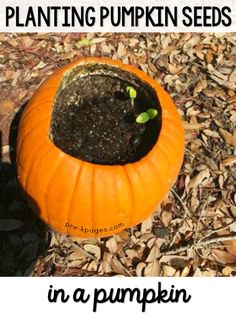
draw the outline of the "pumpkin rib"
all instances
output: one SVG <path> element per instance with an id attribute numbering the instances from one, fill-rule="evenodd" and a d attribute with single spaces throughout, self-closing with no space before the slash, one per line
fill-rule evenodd
<path id="1" fill-rule="evenodd" d="M 118 169 L 117 175 L 117 193 L 118 191 L 117 197 L 120 203 L 120 207 L 124 213 L 125 221 L 128 222 L 128 220 L 130 209 L 132 209 L 132 195 L 130 189 L 130 183 L 126 180 L 127 178 L 126 172 L 123 166 L 119 165 L 117 169 Z M 119 187 L 119 190 L 118 188 L 118 183 L 121 183 L 123 187 L 124 185 L 127 186 L 122 188 L 125 189 L 125 193 L 122 194 Z M 127 201 L 124 206 L 124 198 Z M 129 210 L 127 211 L 127 202 L 129 207 L 128 208 Z M 127 191 L 128 189 L 128 193 Z"/>
<path id="2" fill-rule="evenodd" d="M 128 184 L 129 184 L 129 188 L 131 193 L 131 207 L 132 205 L 131 209 L 132 208 L 131 210 L 132 212 L 134 208 L 135 210 L 135 201 L 133 189 L 133 184 L 132 186 L 131 180 L 127 171 L 126 166 L 125 164 L 123 168 L 123 169 L 127 178 Z M 128 224 L 129 226 L 130 224 L 130 220 Z"/>
<path id="3" fill-rule="evenodd" d="M 75 183 L 72 187 L 73 187 L 72 192 L 70 199 L 70 201 L 68 205 L 67 218 L 67 220 L 68 224 L 70 220 L 69 219 L 71 213 L 72 203 L 74 196 L 77 186 L 79 179 L 80 173 L 83 165 L 83 161 L 82 160 L 80 164 L 77 163 L 77 165 L 79 165 L 77 172 Z M 67 234 L 69 234 L 69 227 L 67 227 Z"/>
<path id="4" fill-rule="evenodd" d="M 53 215 L 51 220 L 51 224 L 55 226 L 57 229 L 61 230 L 64 226 L 67 219 L 68 213 L 68 201 L 70 201 L 71 189 L 71 185 L 75 182 L 76 176 L 76 170 L 78 169 L 78 165 L 74 165 L 73 161 L 67 161 L 63 155 L 62 159 L 62 163 L 65 167 L 63 169 L 61 173 L 57 171 L 52 175 L 51 182 L 54 185 L 50 185 L 47 192 L 47 196 L 50 196 L 50 199 L 47 199 L 48 206 L 52 209 L 51 212 Z M 68 185 L 67 180 L 69 174 L 70 181 L 70 185 Z M 61 167 L 59 164 L 58 168 L 61 169 Z M 73 174 L 70 174 L 72 170 Z"/>
<path id="5" fill-rule="evenodd" d="M 175 138 L 175 139 L 177 138 L 176 133 L 178 133 L 180 137 L 181 136 L 183 135 L 183 127 L 179 125 L 179 121 L 174 120 L 167 118 L 163 118 L 162 122 L 161 133 L 162 134 L 166 133 L 170 135 L 171 133 L 172 135 L 172 129 L 174 129 L 175 134 L 173 135 Z"/>
<path id="6" fill-rule="evenodd" d="M 90 216 L 91 208 L 91 188 L 92 182 L 91 180 L 92 176 L 91 170 L 92 170 L 91 166 L 92 165 L 83 160 L 83 165 L 81 166 L 76 188 L 76 192 L 77 194 L 73 196 L 72 202 L 72 206 L 73 212 L 70 220 L 73 220 L 75 225 L 80 224 L 80 217 L 82 221 L 81 225 L 82 225 L 87 228 L 91 228 L 90 224 L 91 222 Z M 85 236 L 83 233 L 83 237 L 87 237 L 87 233 Z"/>
<path id="7" fill-rule="evenodd" d="M 156 156 L 159 156 L 160 153 L 162 155 L 164 160 L 167 160 L 169 165 L 171 165 L 171 159 L 170 161 L 169 157 L 165 152 L 161 146 L 161 143 L 156 144 L 159 146 L 157 147 L 156 148 Z M 150 155 L 149 158 L 154 159 L 154 155 Z"/>
<path id="8" fill-rule="evenodd" d="M 164 140 L 168 139 L 168 140 L 171 144 L 172 145 L 176 146 L 174 147 L 176 148 L 180 141 L 176 141 L 180 137 L 180 132 L 177 131 L 179 130 L 175 130 L 175 134 L 173 135 L 171 130 L 168 128 L 164 129 L 163 129 L 160 135 L 161 141 Z M 166 138 L 164 139 L 161 138 Z M 174 137 L 174 139 L 172 138 Z M 176 140 L 174 141 L 172 140 Z"/>
<path id="9" fill-rule="evenodd" d="M 171 124 L 175 124 L 177 128 L 181 130 L 182 132 L 183 128 L 183 127 L 178 124 L 180 123 L 176 121 L 176 118 L 174 119 L 168 116 L 169 117 L 163 117 L 162 121 L 162 125 L 164 122 L 164 124 L 166 123 L 167 125 L 168 120 Z"/>
<path id="10" fill-rule="evenodd" d="M 161 162 L 162 163 L 158 162 L 160 165 L 161 163 L 161 167 L 158 168 L 156 164 L 157 162 L 155 159 L 155 162 L 152 158 L 148 158 L 150 159 L 148 160 L 150 165 L 151 165 L 151 169 L 153 169 L 155 173 L 156 177 L 157 179 L 158 177 L 158 183 L 159 187 L 165 187 L 165 183 L 166 181 L 165 181 L 163 176 L 163 172 L 161 172 L 161 168 L 163 168 L 163 164 L 162 160 Z M 169 189 L 170 183 L 167 179 L 167 181 L 166 188 L 165 191 Z M 162 198 L 164 197 L 163 195 Z"/>
<path id="11" fill-rule="evenodd" d="M 178 147 L 176 143 L 177 142 L 172 142 L 170 135 L 168 133 L 164 134 L 162 132 L 161 139 L 163 141 L 159 141 L 159 145 L 163 145 L 163 146 L 167 147 L 168 151 L 167 149 L 167 153 L 169 150 L 174 151 L 176 156 L 178 156 L 178 155 L 181 149 L 182 152 L 182 148 L 178 149 Z"/>
<path id="12" fill-rule="evenodd" d="M 17 146 L 17 150 L 19 151 L 21 150 L 22 142 L 25 142 L 26 139 L 28 142 L 28 138 L 31 133 L 33 138 L 33 133 L 38 130 L 39 125 L 43 123 L 41 122 L 48 120 L 48 119 L 49 118 L 45 119 L 41 121 L 40 121 L 35 125 L 34 125 L 32 129 L 31 129 L 26 133 L 25 134 L 22 132 L 23 134 L 18 142 Z M 46 134 L 45 133 L 45 132 L 43 129 L 42 135 Z"/>
<path id="13" fill-rule="evenodd" d="M 48 100 L 44 101 L 46 102 L 38 103 L 31 105 L 30 106 L 27 110 L 28 111 L 25 111 L 23 116 L 22 117 L 21 121 L 23 124 L 24 120 L 28 117 L 28 115 L 32 114 L 32 112 L 38 109 L 38 110 L 42 109 L 40 107 L 45 104 L 47 105 L 48 104 Z"/>
<path id="14" fill-rule="evenodd" d="M 22 149 L 24 145 L 28 147 L 28 142 L 29 138 L 27 137 L 31 136 L 34 140 L 35 137 L 31 131 L 30 133 L 29 131 L 28 136 L 24 137 L 20 143 L 19 144 L 17 148 L 17 152 L 20 152 Z M 46 143 L 47 141 L 48 140 L 44 140 L 46 139 L 42 137 L 44 142 Z M 45 133 L 41 132 L 37 135 L 42 135 Z M 37 131 L 36 129 L 35 132 Z"/>
<path id="15" fill-rule="evenodd" d="M 167 129 L 168 131 L 169 127 L 168 125 L 171 124 L 172 126 L 175 125 L 175 133 L 178 133 L 182 135 L 183 133 L 183 129 L 180 125 L 179 127 L 179 123 L 168 118 L 165 118 L 162 122 L 163 127 L 162 125 L 163 130 L 162 131 L 163 133 L 166 132 Z M 175 136 L 176 138 L 176 135 Z"/>
<path id="16" fill-rule="evenodd" d="M 43 119 L 39 120 L 37 119 L 38 117 L 36 119 L 36 124 L 34 121 L 34 124 L 30 130 L 29 129 L 29 133 L 33 132 L 36 128 L 37 131 L 39 125 L 42 124 L 44 124 L 44 122 L 48 121 L 49 117 L 48 119 L 48 115 L 45 114 L 45 118 L 44 116 Z M 25 123 L 27 123 L 27 119 L 26 122 L 24 120 L 24 124 Z M 26 137 L 28 135 L 27 133 Z M 28 116 L 27 118 L 29 119 Z"/>
<path id="17" fill-rule="evenodd" d="M 90 212 L 90 216 L 92 225 L 92 229 L 96 228 L 95 227 L 95 221 L 93 217 L 93 204 L 94 206 L 93 200 L 95 192 L 93 185 L 94 175 L 94 166 L 92 163 L 91 168 L 91 175 L 92 173 L 91 178 L 90 184 L 91 186 L 91 191 L 90 198 L 91 200 L 90 205 L 91 203 Z"/>
<path id="18" fill-rule="evenodd" d="M 24 172 L 26 172 L 28 173 L 31 167 L 35 162 L 35 158 L 33 157 L 37 157 L 37 154 L 40 147 L 42 151 L 43 149 L 43 148 L 47 146 L 47 142 L 44 138 L 43 140 L 39 145 L 38 143 L 36 148 L 35 146 L 35 150 L 33 149 L 30 150 L 30 153 L 24 156 L 24 155 L 19 158 L 17 158 L 17 162 L 20 167 L 24 168 Z M 23 142 L 25 143 L 22 143 L 21 150 L 26 150 L 27 150 L 28 146 L 27 142 Z M 27 182 L 22 182 L 23 187 L 25 187 L 26 183 Z M 26 159 L 29 163 L 25 163 Z M 19 154 L 19 150 L 18 153 L 16 154 Z M 30 175 L 30 172 L 29 174 L 26 175 Z M 24 148 L 25 146 L 25 149 Z M 30 162 L 30 165 L 29 164 Z"/>
<path id="19" fill-rule="evenodd" d="M 49 91 L 50 92 L 53 88 L 53 90 L 57 90 L 61 82 L 60 80 L 64 78 L 57 77 L 59 78 L 55 78 L 54 77 L 53 82 L 56 81 L 56 84 L 52 83 L 54 84 L 51 83 L 49 86 L 45 87 L 43 85 L 47 80 L 44 81 L 41 88 L 40 89 L 40 93 L 44 93 Z M 59 79 L 58 80 L 58 81 L 55 80 Z"/>
<path id="20" fill-rule="evenodd" d="M 47 155 L 50 150 L 50 148 L 48 147 L 46 147 L 45 154 L 42 154 L 42 157 L 39 163 L 39 170 L 42 166 L 42 164 L 43 160 L 45 160 Z M 49 217 L 48 219 L 48 214 L 45 207 L 44 208 L 44 212 L 46 215 L 46 219 L 48 222 Z M 41 196 L 42 200 L 44 198 L 42 193 Z M 42 212 L 42 209 L 41 210 Z"/>
<path id="21" fill-rule="evenodd" d="M 162 123 L 162 128 L 161 128 L 163 132 L 169 131 L 171 134 L 171 129 L 174 129 L 175 132 L 179 132 L 182 136 L 184 129 L 183 131 L 183 127 L 178 124 L 177 125 L 176 119 L 174 122 L 172 119 L 168 118 L 163 118 Z"/>
<path id="22" fill-rule="evenodd" d="M 137 175 L 139 179 L 142 184 L 143 187 L 144 185 L 142 178 L 139 173 L 137 168 L 135 167 L 134 163 L 131 163 L 128 165 L 132 166 L 133 169 Z"/>
<path id="23" fill-rule="evenodd" d="M 27 164 L 25 164 L 25 173 L 27 173 L 27 175 L 24 183 L 22 183 L 25 188 L 26 183 L 26 179 L 28 175 L 31 175 L 31 172 L 29 172 L 32 166 L 35 162 L 35 155 L 37 158 L 37 155 L 39 148 L 42 148 L 46 146 L 47 141 L 43 138 L 42 139 L 40 143 L 37 143 L 37 146 L 32 148 L 31 149 L 30 151 L 25 157 L 21 155 L 21 160 L 23 157 L 24 161 L 27 155 L 27 160 L 30 162 Z M 25 148 L 26 151 L 28 147 L 28 145 L 27 141 L 24 141 L 21 146 L 21 148 L 20 150 L 24 148 L 24 146 L 26 146 L 26 150 Z M 18 160 L 19 165 L 20 165 L 23 167 L 22 163 L 23 162 Z M 32 135 L 30 136 L 33 138 L 34 138 Z M 41 133 L 38 134 L 41 135 Z"/>
<path id="24" fill-rule="evenodd" d="M 150 168 L 153 174 L 154 172 L 155 176 L 155 177 L 159 178 L 159 175 L 158 177 L 159 173 L 156 167 L 156 166 L 153 162 L 151 158 L 150 157 L 147 161 Z"/>
<path id="25" fill-rule="evenodd" d="M 116 167 L 115 178 L 114 183 L 115 183 L 114 187 L 115 185 L 115 194 L 117 197 L 117 209 L 119 213 L 120 213 L 122 218 L 125 217 L 125 213 L 122 208 L 120 204 L 118 189 L 118 182 L 117 177 L 119 177 L 118 170 L 119 172 L 119 167 Z"/>
<path id="26" fill-rule="evenodd" d="M 156 186 L 157 184 L 160 188 L 160 185 L 163 189 L 163 178 L 164 177 L 160 176 L 160 173 L 156 167 L 155 162 L 154 164 L 151 158 L 148 159 L 148 164 L 150 169 L 154 174 L 155 172 L 155 177 L 158 178 L 158 181 L 156 181 Z M 161 181 L 161 185 L 159 184 Z"/>
<path id="27" fill-rule="evenodd" d="M 32 164 L 28 165 L 23 169 L 23 167 L 21 170 L 21 164 L 19 160 L 17 162 L 18 166 L 19 164 L 18 171 L 18 177 L 21 184 L 24 189 L 25 190 L 26 190 L 28 195 L 26 197 L 32 202 L 33 200 L 33 210 L 35 210 L 36 214 L 40 215 L 44 218 L 45 218 L 44 221 L 47 221 L 48 216 L 46 211 L 43 211 L 43 210 L 38 202 L 37 198 L 35 198 L 34 194 L 31 190 L 31 193 L 27 188 L 30 184 L 29 178 L 30 179 L 34 180 L 34 174 L 32 174 L 32 169 L 34 165 L 35 161 L 35 158 L 32 158 L 33 162 Z M 38 158 L 39 163 L 38 161 L 39 167 L 41 162 L 44 157 L 44 155 L 42 155 L 41 158 L 39 156 Z M 41 210 L 41 213 L 39 214 L 39 210 Z M 45 145 L 46 150 L 48 149 Z M 22 176 L 25 174 L 26 174 L 26 176 Z M 38 149 L 39 148 L 37 148 L 36 153 Z M 40 169 L 40 167 L 37 168 Z M 23 171 L 23 175 L 22 173 Z"/>
<path id="28" fill-rule="evenodd" d="M 25 179 L 25 183 L 23 183 L 23 185 L 27 191 L 29 177 L 32 176 L 32 169 L 35 163 L 35 157 L 37 157 L 38 150 L 39 150 L 44 147 L 45 147 L 45 139 L 41 146 L 38 146 L 36 150 L 35 148 L 35 153 L 34 150 L 31 156 L 31 160 L 32 159 L 31 163 L 28 167 L 27 175 Z M 32 153 L 32 148 L 31 151 Z"/>
<path id="29" fill-rule="evenodd" d="M 170 150 L 167 152 L 171 152 L 172 155 L 173 151 L 168 149 L 170 148 L 167 146 L 168 147 L 163 147 L 164 145 L 164 143 L 160 143 L 158 149 L 159 149 L 159 153 L 161 153 L 165 158 L 168 162 L 168 163 L 171 167 L 168 169 L 173 171 L 171 172 L 172 174 L 175 171 L 176 167 L 177 166 L 173 166 L 172 160 L 170 160 L 168 155 L 164 152 L 166 152 L 166 150 Z M 171 173 L 171 177 L 172 177 L 172 175 Z"/>
<path id="30" fill-rule="evenodd" d="M 45 209 L 48 214 L 48 222 L 50 226 L 51 224 L 51 219 L 49 213 L 50 213 L 47 208 L 47 201 L 46 203 L 47 196 L 47 192 L 48 188 L 51 183 L 53 177 L 58 168 L 63 161 L 63 158 L 57 160 L 56 165 L 52 172 L 51 176 L 49 177 L 47 185 L 45 185 L 44 199 L 44 203 Z"/>
<path id="31" fill-rule="evenodd" d="M 133 164 L 134 163 L 129 163 L 128 165 L 127 163 L 127 168 L 130 168 L 132 169 L 132 171 L 138 179 L 139 182 L 142 188 L 142 192 L 144 192 L 143 195 L 144 196 L 146 195 L 146 191 L 145 186 L 143 182 L 142 178 L 139 173 L 137 169 Z M 133 218 L 135 214 L 132 210 L 130 214 L 131 220 L 129 221 L 133 222 L 135 219 Z M 134 188 L 136 188 L 135 185 Z M 145 196 L 144 199 L 146 199 Z M 141 206 L 139 205 L 138 205 L 139 207 Z M 128 169 L 126 170 L 129 171 Z M 135 193 L 135 190 L 134 191 Z"/>

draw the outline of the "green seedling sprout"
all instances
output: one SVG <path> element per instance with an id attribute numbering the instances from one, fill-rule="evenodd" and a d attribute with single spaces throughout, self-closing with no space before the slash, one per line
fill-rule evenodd
<path id="1" fill-rule="evenodd" d="M 90 45 L 91 41 L 90 39 L 85 39 L 87 38 L 80 40 L 77 44 L 77 46 L 86 46 Z"/>
<path id="2" fill-rule="evenodd" d="M 152 108 L 148 109 L 146 112 L 148 115 L 150 120 L 154 119 L 157 115 L 158 113 L 158 111 L 156 109 Z"/>
<path id="3" fill-rule="evenodd" d="M 137 123 L 142 124 L 147 122 L 148 121 L 153 119 L 157 116 L 158 112 L 156 109 L 151 108 L 149 109 L 145 112 L 140 113 L 137 117 L 136 120 Z"/>
<path id="4" fill-rule="evenodd" d="M 146 123 L 149 119 L 149 114 L 148 116 L 147 112 L 143 112 L 137 116 L 136 121 L 137 123 L 141 124 Z"/>
<path id="5" fill-rule="evenodd" d="M 134 105 L 134 100 L 137 96 L 137 92 L 136 91 L 133 87 L 129 86 L 126 87 L 126 92 L 128 93 L 129 97 L 131 100 L 131 104 Z"/>

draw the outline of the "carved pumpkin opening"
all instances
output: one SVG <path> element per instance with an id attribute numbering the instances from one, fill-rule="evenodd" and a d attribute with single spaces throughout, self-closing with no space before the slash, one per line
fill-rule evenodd
<path id="1" fill-rule="evenodd" d="M 149 152 L 157 141 L 161 127 L 161 109 L 157 94 L 151 86 L 134 75 L 117 67 L 102 64 L 92 63 L 85 63 L 77 66 L 68 72 L 64 76 L 56 95 L 51 119 L 50 134 L 50 138 L 56 146 L 66 153 L 74 157 L 93 163 L 111 165 L 131 163 L 139 160 Z M 146 111 L 151 108 L 157 109 L 158 115 L 153 119 L 141 124 L 137 123 L 136 119 L 139 114 Z M 133 87 L 137 93 L 136 98 L 132 101 L 127 92 L 127 86 Z"/>

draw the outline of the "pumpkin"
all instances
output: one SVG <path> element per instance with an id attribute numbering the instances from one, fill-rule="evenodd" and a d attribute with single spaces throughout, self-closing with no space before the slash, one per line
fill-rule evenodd
<path id="1" fill-rule="evenodd" d="M 17 143 L 17 168 L 19 181 L 25 192 L 30 205 L 43 221 L 60 232 L 81 237 L 103 237 L 118 233 L 124 229 L 136 225 L 151 215 L 157 205 L 163 200 L 177 176 L 182 163 L 184 151 L 184 135 L 182 122 L 170 97 L 157 82 L 135 67 L 105 58 L 84 58 L 67 65 L 57 70 L 40 86 L 27 105 L 22 115 L 19 128 Z M 131 74 L 154 89 L 159 99 L 160 104 L 162 125 L 157 141 L 148 153 L 136 162 L 119 165 L 105 165 L 93 163 L 74 157 L 58 148 L 49 137 L 51 120 L 55 99 L 61 86 L 65 85 L 65 78 L 79 67 L 94 65 L 107 66 L 111 69 L 117 69 Z"/>

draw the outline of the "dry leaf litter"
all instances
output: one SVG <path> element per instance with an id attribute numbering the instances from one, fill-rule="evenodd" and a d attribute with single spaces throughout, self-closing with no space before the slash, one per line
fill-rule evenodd
<path id="1" fill-rule="evenodd" d="M 235 190 L 236 170 L 236 33 L 219 34 L 205 33 L 128 34 L 110 33 L 72 33 L 8 34 L 0 33 L 0 120 L 1 142 L 0 185 L 0 275 L 63 276 L 229 276 L 236 276 L 236 194 Z M 155 79 L 170 93 L 184 122 L 186 141 L 185 159 L 176 183 L 162 204 L 155 210 L 154 215 L 139 225 L 108 238 L 84 239 L 66 236 L 51 230 L 36 218 L 28 207 L 18 184 L 14 164 L 17 127 L 21 110 L 37 88 L 55 69 L 83 56 L 101 56 L 121 60 L 125 63 L 133 64 Z"/>

